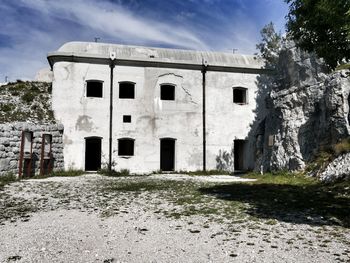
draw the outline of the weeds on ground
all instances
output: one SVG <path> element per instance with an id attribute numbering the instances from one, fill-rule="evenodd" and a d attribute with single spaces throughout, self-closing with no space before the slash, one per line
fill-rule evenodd
<path id="1" fill-rule="evenodd" d="M 66 170 L 54 171 L 49 174 L 49 176 L 62 177 L 69 177 L 80 176 L 84 174 L 86 172 L 82 170 L 68 169 L 69 170 L 64 171 Z"/>
<path id="2" fill-rule="evenodd" d="M 249 173 L 241 177 L 246 178 L 253 179 L 257 179 L 256 181 L 250 182 L 248 183 L 253 184 L 275 184 L 279 185 L 283 184 L 288 185 L 310 185 L 315 184 L 318 182 L 315 178 L 306 176 L 302 173 L 294 173 L 286 171 L 278 171 L 280 172 L 270 173 L 266 173 L 262 175 L 258 173 Z"/>
<path id="3" fill-rule="evenodd" d="M 8 174 L 1 176 L 0 177 L 0 190 L 2 190 L 5 185 L 16 181 L 18 180 L 16 176 L 12 173 L 8 173 Z"/>
<path id="4" fill-rule="evenodd" d="M 210 187 L 204 187 L 199 190 L 204 194 L 211 195 L 223 200 L 237 202 L 248 203 L 249 207 L 245 212 L 256 218 L 274 219 L 296 223 L 321 224 L 332 224 L 350 227 L 350 220 L 348 213 L 350 206 L 350 182 L 344 182 L 332 185 L 325 185 L 313 178 L 307 177 L 302 174 L 281 173 L 260 175 L 258 174 L 251 174 L 244 176 L 250 178 L 255 178 L 258 180 L 253 182 L 233 184 L 217 185 Z"/>
<path id="5" fill-rule="evenodd" d="M 201 176 L 218 175 L 230 175 L 231 173 L 227 171 L 221 170 L 208 170 L 204 171 L 202 170 L 198 170 L 196 171 L 179 171 L 178 173 L 182 174 L 186 174 L 192 176 Z"/>
<path id="6" fill-rule="evenodd" d="M 335 70 L 338 71 L 339 70 L 343 70 L 350 69 L 350 63 L 346 64 L 342 64 L 338 66 L 337 66 Z"/>
<path id="7" fill-rule="evenodd" d="M 160 174 L 164 173 L 171 174 L 184 174 L 192 176 L 200 176 L 219 175 L 228 175 L 232 174 L 231 172 L 222 170 L 210 170 L 202 171 L 204 170 L 188 171 L 184 170 L 174 171 L 168 171 L 156 170 L 158 171 L 154 171 L 150 174 Z"/>
<path id="8" fill-rule="evenodd" d="M 348 213 L 350 206 L 350 182 L 345 182 L 331 186 L 322 184 L 315 179 L 296 173 L 281 172 L 281 173 L 259 175 L 253 173 L 243 176 L 247 178 L 256 178 L 256 182 L 220 183 L 197 182 L 191 181 L 174 181 L 150 178 L 146 177 L 135 180 L 120 180 L 113 182 L 108 182 L 101 191 L 128 193 L 137 196 L 141 195 L 152 200 L 154 195 L 164 200 L 164 204 L 169 203 L 174 204 L 171 209 L 157 207 L 157 213 L 162 213 L 167 216 L 177 218 L 194 215 L 200 215 L 217 220 L 229 220 L 233 222 L 255 220 L 274 220 L 297 223 L 320 225 L 338 225 L 350 227 L 350 220 Z"/>
<path id="9" fill-rule="evenodd" d="M 311 162 L 307 164 L 306 171 L 307 173 L 311 173 L 315 174 L 319 171 L 323 171 L 327 166 L 327 165 L 340 155 L 350 152 L 350 137 L 349 137 L 342 140 L 336 144 L 326 147 L 325 147 L 318 152 L 315 157 Z"/>
<path id="10" fill-rule="evenodd" d="M 107 169 L 100 169 L 99 171 L 98 169 L 98 174 L 105 175 L 103 176 L 120 177 L 124 177 L 129 176 L 131 175 L 129 170 L 127 169 L 122 169 L 119 171 L 111 170 L 111 171 Z"/>
<path id="11" fill-rule="evenodd" d="M 350 137 L 344 139 L 338 143 L 333 146 L 333 150 L 336 156 L 338 156 L 342 154 L 350 152 Z"/>

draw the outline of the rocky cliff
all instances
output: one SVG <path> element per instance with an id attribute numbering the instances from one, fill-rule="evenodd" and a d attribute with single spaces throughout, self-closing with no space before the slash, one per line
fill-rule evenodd
<path id="1" fill-rule="evenodd" d="M 256 127 L 253 133 L 255 138 L 256 170 L 272 171 L 277 170 L 300 170 L 304 168 L 307 162 L 312 161 L 319 151 L 348 137 L 350 133 L 350 114 L 349 110 L 350 96 L 350 77 L 348 71 L 340 71 L 327 74 L 327 70 L 323 66 L 322 62 L 313 55 L 299 50 L 289 42 L 284 44 L 279 56 L 279 60 L 276 73 L 270 83 L 269 91 L 262 100 L 265 108 L 264 115 L 252 127 Z M 260 83 L 261 86 L 266 86 L 266 83 Z"/>
<path id="2" fill-rule="evenodd" d="M 63 151 L 63 125 L 56 123 L 51 107 L 51 83 L 41 82 L 28 82 L 19 81 L 0 86 L 0 176 L 11 173 L 19 174 L 21 168 L 22 176 L 38 174 L 43 171 L 44 163 L 49 163 L 50 169 L 56 170 L 60 170 L 64 168 Z M 31 136 L 28 149 L 24 145 L 25 137 L 24 132 L 28 132 Z M 46 145 L 50 145 L 49 153 L 45 155 Z M 45 142 L 46 135 L 49 135 L 49 142 Z M 26 151 L 31 153 L 25 158 Z M 31 165 L 24 165 L 29 162 Z"/>
<path id="3" fill-rule="evenodd" d="M 21 122 L 40 124 L 53 124 L 55 121 L 51 107 L 51 94 L 52 84 L 45 82 L 28 82 L 18 81 L 13 83 L 9 83 L 5 85 L 0 86 L 0 123 Z"/>

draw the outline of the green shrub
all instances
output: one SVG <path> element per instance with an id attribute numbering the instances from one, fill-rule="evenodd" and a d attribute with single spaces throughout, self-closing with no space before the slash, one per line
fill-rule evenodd
<path id="1" fill-rule="evenodd" d="M 18 83 L 20 84 L 16 84 L 11 88 L 17 90 L 18 91 L 22 91 L 27 89 L 27 86 L 23 83 Z"/>
<path id="2" fill-rule="evenodd" d="M 30 92 L 27 92 L 23 94 L 22 97 L 21 97 L 24 102 L 29 103 L 33 101 L 35 97 L 35 96 L 34 94 Z"/>
<path id="3" fill-rule="evenodd" d="M 30 86 L 30 90 L 34 92 L 39 93 L 40 91 L 39 87 L 35 84 L 32 83 Z"/>
<path id="4" fill-rule="evenodd" d="M 13 111 L 12 110 L 16 107 L 12 104 L 1 104 L 0 107 L 0 111 L 7 112 Z"/>
<path id="5" fill-rule="evenodd" d="M 47 91 L 50 95 L 52 92 L 52 84 L 47 87 Z"/>

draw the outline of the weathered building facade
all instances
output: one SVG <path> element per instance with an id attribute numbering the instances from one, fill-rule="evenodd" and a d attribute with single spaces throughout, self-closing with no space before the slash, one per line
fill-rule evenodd
<path id="1" fill-rule="evenodd" d="M 198 170 L 206 169 L 245 170 L 254 167 L 253 155 L 247 154 L 252 146 L 246 140 L 255 116 L 255 99 L 257 91 L 257 77 L 264 72 L 262 62 L 253 56 L 246 56 L 229 53 L 205 52 L 117 45 L 98 43 L 70 42 L 62 46 L 59 50 L 48 55 L 48 59 L 53 71 L 52 107 L 57 121 L 64 125 L 64 158 L 65 168 L 97 170 L 111 161 L 114 169 L 128 169 L 132 172 L 141 173 L 161 170 L 165 171 Z"/>

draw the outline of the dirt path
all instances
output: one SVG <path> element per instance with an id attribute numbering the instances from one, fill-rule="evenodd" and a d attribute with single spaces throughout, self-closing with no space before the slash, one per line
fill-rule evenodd
<path id="1" fill-rule="evenodd" d="M 180 200 L 186 194 L 179 195 L 179 189 L 205 186 L 209 182 L 182 182 L 177 190 L 174 181 L 170 188 L 166 188 L 171 182 L 160 178 L 109 178 L 96 175 L 89 175 L 75 178 L 52 178 L 37 180 L 20 181 L 7 186 L 4 192 L 0 192 L 0 207 L 2 211 L 0 218 L 0 262 L 179 262 L 350 262 L 350 236 L 349 229 L 333 225 L 302 224 L 266 219 L 254 219 L 240 214 L 229 218 L 216 210 L 206 213 L 196 213 L 197 209 L 204 210 L 210 208 L 219 209 L 225 204 L 210 197 L 194 196 L 188 199 Z M 192 203 L 200 197 L 205 198 L 202 203 Z"/>

